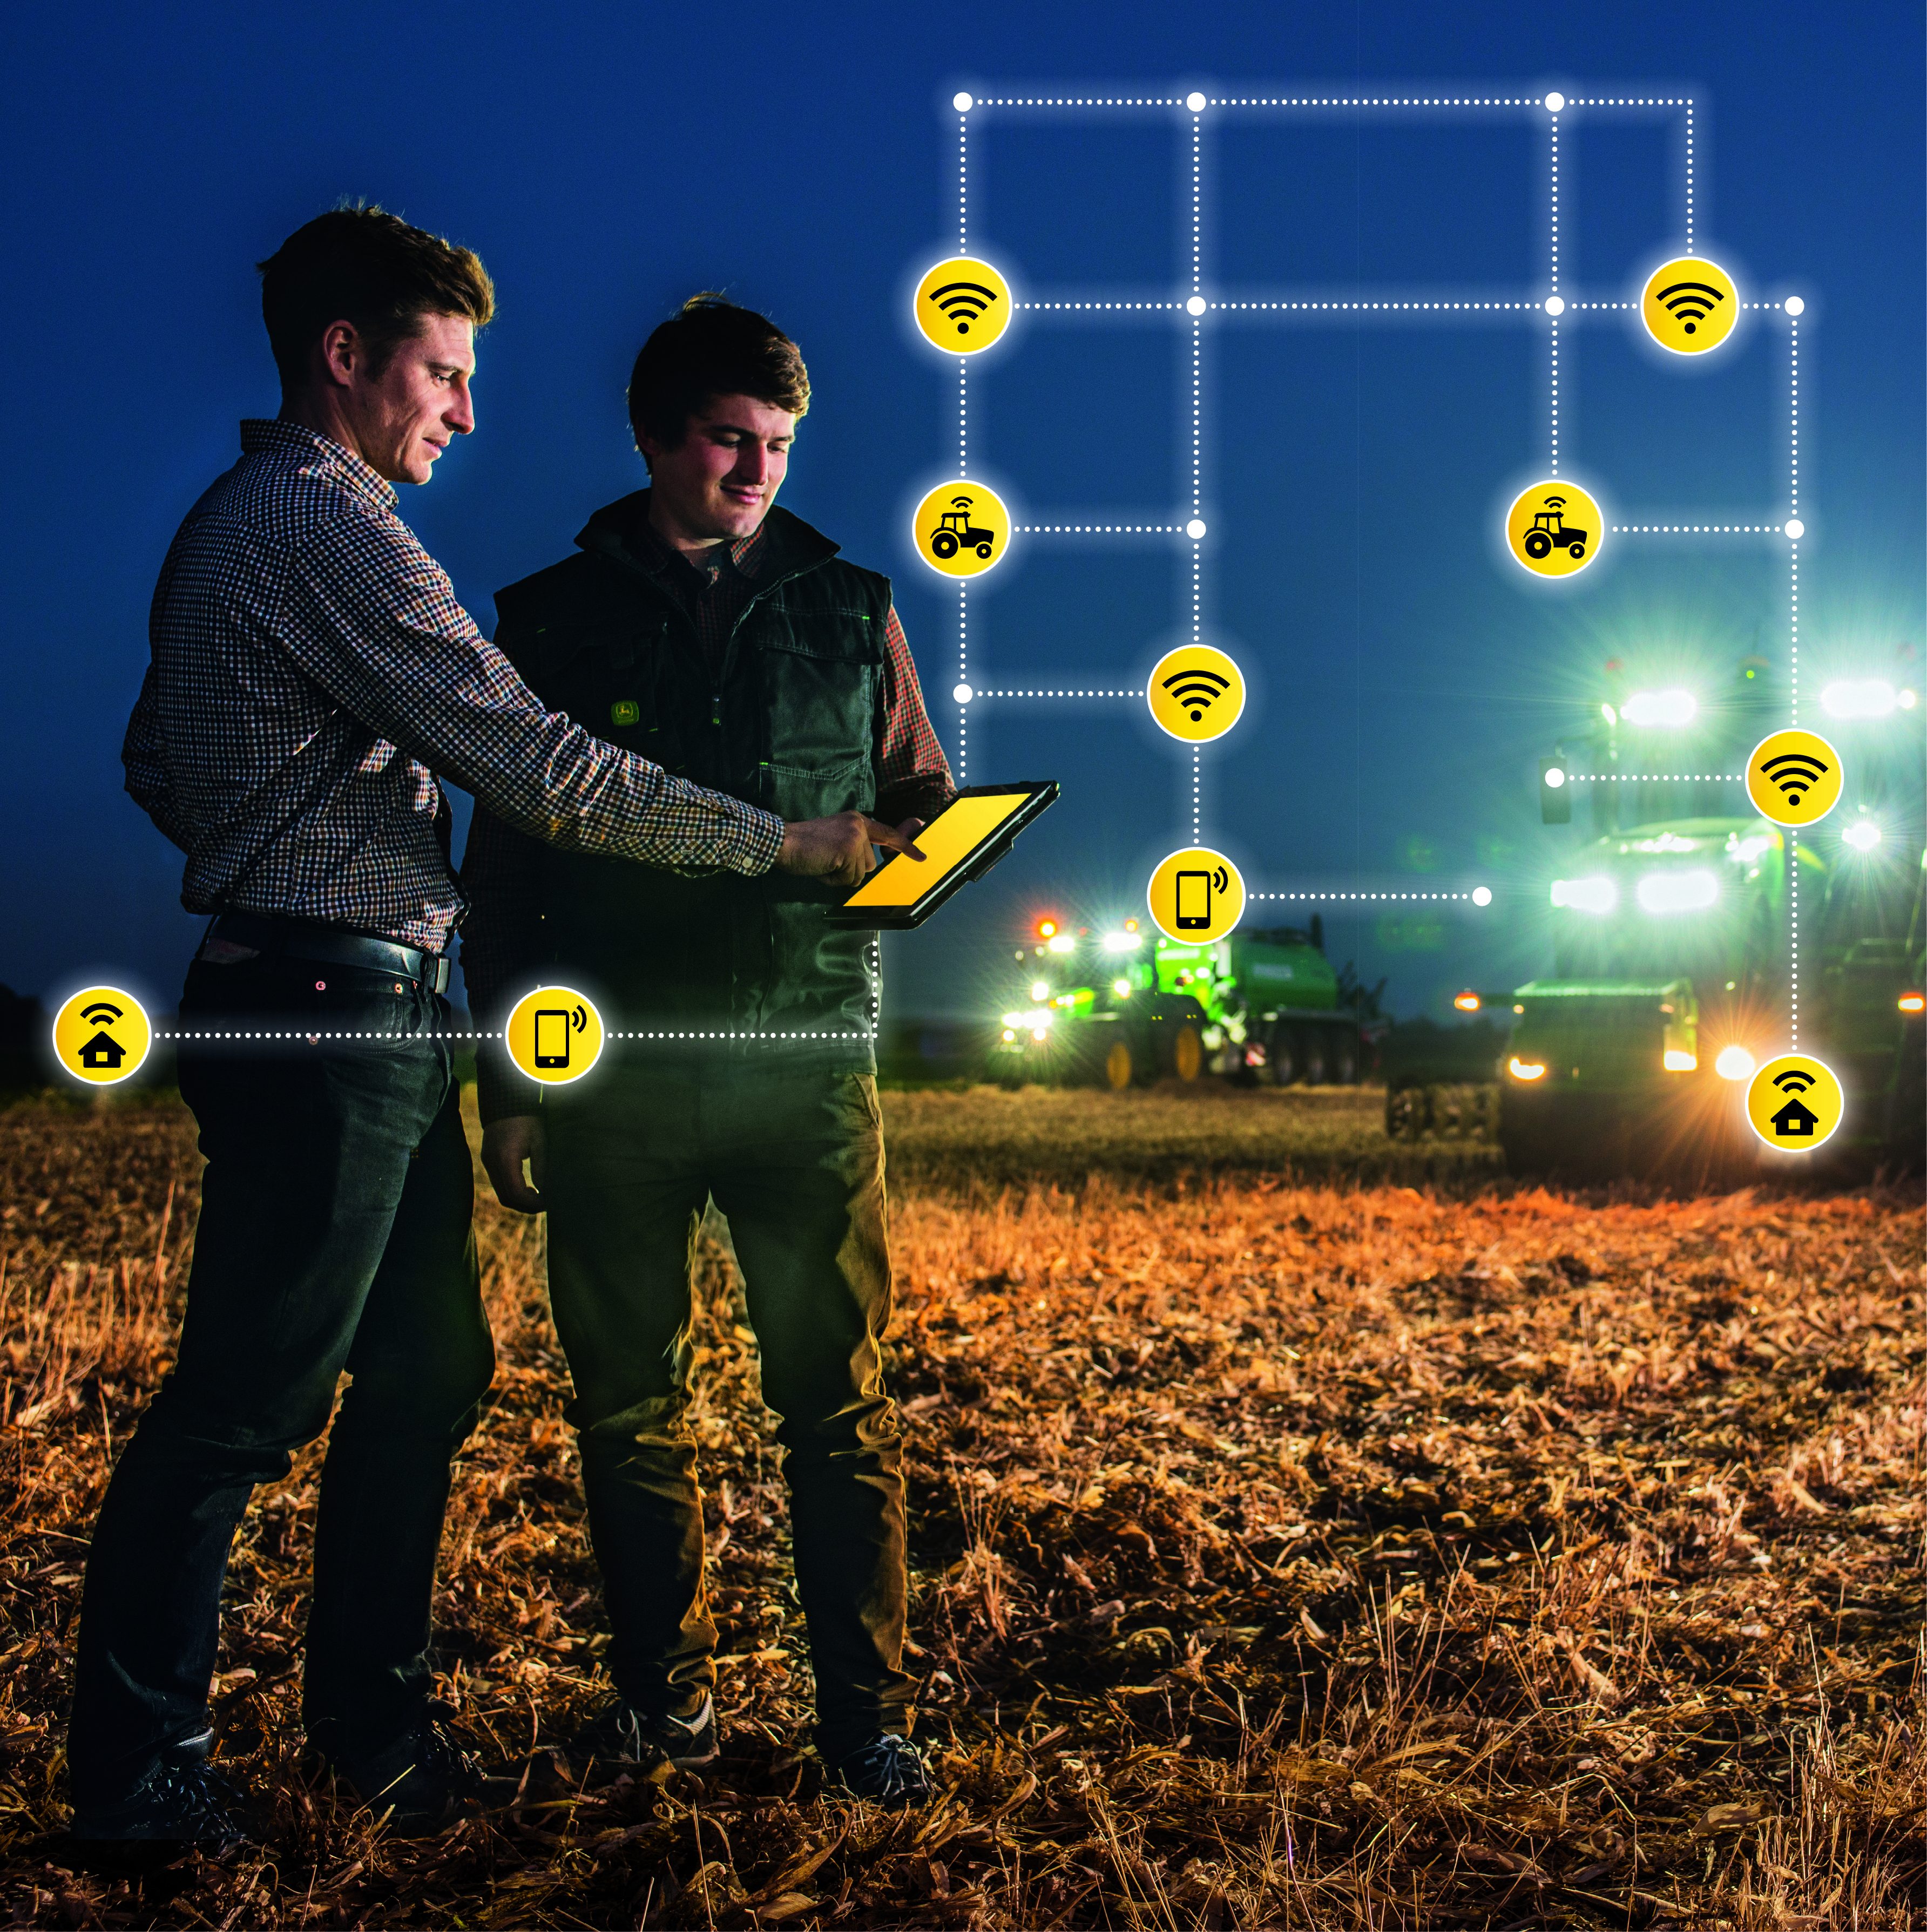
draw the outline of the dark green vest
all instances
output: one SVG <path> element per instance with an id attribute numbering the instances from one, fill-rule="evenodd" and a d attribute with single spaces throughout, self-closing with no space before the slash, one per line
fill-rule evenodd
<path id="1" fill-rule="evenodd" d="M 679 776 L 795 820 L 873 808 L 884 718 L 883 676 L 889 580 L 841 560 L 830 540 L 782 508 L 772 508 L 754 595 L 740 616 L 713 679 L 694 628 L 666 584 L 671 566 L 645 538 L 646 490 L 599 511 L 577 540 L 584 552 L 497 592 L 497 643 L 545 704 Z M 725 1057 L 799 1067 L 872 1071 L 876 987 L 873 933 L 830 928 L 822 915 L 839 891 L 775 871 L 755 880 L 722 870 L 695 876 L 542 846 L 540 861 L 544 952 L 557 977 L 609 1002 L 604 1022 L 613 1030 L 734 1036 L 701 1042 L 643 1042 L 636 1057 L 653 1060 Z"/>

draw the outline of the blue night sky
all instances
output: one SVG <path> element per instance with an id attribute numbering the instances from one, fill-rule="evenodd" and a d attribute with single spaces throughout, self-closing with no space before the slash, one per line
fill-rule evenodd
<path id="1" fill-rule="evenodd" d="M 339 196 L 364 196 L 478 250 L 497 280 L 501 315 L 482 340 L 476 433 L 401 508 L 487 632 L 494 590 L 563 555 L 591 509 L 641 484 L 621 392 L 641 338 L 695 289 L 718 286 L 773 315 L 803 346 L 816 391 L 782 500 L 863 562 L 890 572 L 939 730 L 956 757 L 956 597 L 910 550 L 907 512 L 956 460 L 956 371 L 906 328 L 908 289 L 956 241 L 958 88 L 981 94 L 1693 94 L 1695 240 L 1759 301 L 1801 294 L 1802 687 L 1838 668 L 1885 674 L 1922 637 L 1922 38 L 1919 9 L 1739 7 L 1103 5 L 1044 0 L 1026 8 L 581 6 L 354 10 L 337 22 L 287 7 L 37 8 L 11 28 L 0 133 L 12 182 L 0 268 L 16 330 L 3 558 L 14 614 L 0 776 L 13 853 L 0 982 L 51 997 L 99 977 L 172 1005 L 198 925 L 179 908 L 179 857 L 122 792 L 118 747 L 143 670 L 152 580 L 179 517 L 236 452 L 236 422 L 278 404 L 251 263 Z M 1598 667 L 1615 653 L 1652 681 L 1714 687 L 1748 651 L 1787 663 L 1787 546 L 1777 538 L 1618 544 L 1565 596 L 1542 596 L 1491 544 L 1497 508 L 1546 469 L 1548 328 L 1540 314 L 1283 322 L 1215 313 L 1204 327 L 1204 616 L 1250 674 L 1253 704 L 1204 772 L 1202 826 L 1261 888 L 1496 891 L 1487 913 L 1326 914 L 1332 954 L 1388 977 L 1395 1011 L 1441 1013 L 1456 986 L 1510 983 L 1544 968 L 1544 882 L 1573 837 L 1538 825 L 1535 758 L 1595 705 Z M 1204 287 L 1215 298 L 1538 299 L 1550 290 L 1544 112 L 1274 115 L 1221 110 L 1204 118 Z M 1190 766 L 1130 703 L 974 706 L 968 778 L 1058 777 L 1064 799 L 992 879 L 889 951 L 890 1010 L 965 1011 L 1019 920 L 1047 906 L 1086 920 L 1136 909 L 1150 866 L 1189 836 Z M 1188 506 L 1189 322 L 1167 312 L 1097 317 L 1031 312 L 970 372 L 971 466 L 1031 523 L 1181 522 Z M 1616 521 L 1780 522 L 1788 513 L 1787 328 L 1775 314 L 1706 366 L 1661 368 L 1613 311 L 1561 327 L 1560 467 L 1603 490 Z M 1189 292 L 1190 116 L 1172 109 L 1083 116 L 986 110 L 971 117 L 971 240 L 1033 299 L 1169 299 Z M 1190 546 L 1176 538 L 1085 546 L 1035 538 L 971 594 L 971 676 L 980 686 L 1128 685 L 1184 632 Z M 1623 301 L 1683 238 L 1681 117 L 1569 111 L 1560 125 L 1560 290 L 1569 300 Z"/>

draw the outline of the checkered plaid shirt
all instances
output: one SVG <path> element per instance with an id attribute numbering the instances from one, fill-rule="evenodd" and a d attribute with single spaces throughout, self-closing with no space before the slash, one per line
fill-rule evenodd
<path id="1" fill-rule="evenodd" d="M 396 491 L 364 462 L 317 433 L 288 421 L 250 420 L 242 424 L 242 458 L 202 496 L 177 533 L 161 573 L 149 617 L 152 658 L 125 738 L 127 790 L 187 856 L 182 900 L 190 911 L 244 910 L 324 921 L 440 952 L 466 908 L 448 862 L 447 814 L 437 775 L 467 789 L 503 823 L 543 842 L 653 865 L 763 874 L 776 861 L 782 821 L 735 799 L 681 781 L 544 708 L 457 602 L 447 578 L 398 516 Z"/>
<path id="2" fill-rule="evenodd" d="M 461 937 L 461 962 L 471 1012 L 498 1020 L 539 962 L 538 855 L 531 844 L 479 806 L 472 821 L 461 874 L 476 909 Z M 894 825 L 913 817 L 929 820 L 956 795 L 947 758 L 929 720 L 908 641 L 893 603 L 885 623 L 883 679 L 885 725 L 876 766 L 877 818 Z M 663 581 L 689 618 L 707 660 L 718 665 L 736 622 L 755 590 L 767 526 L 734 543 L 714 545 L 695 563 L 643 523 L 638 531 L 671 562 Z M 514 1078 L 497 1045 L 485 1041 L 477 1055 L 479 1102 L 483 1124 L 527 1109 L 527 1084 Z"/>

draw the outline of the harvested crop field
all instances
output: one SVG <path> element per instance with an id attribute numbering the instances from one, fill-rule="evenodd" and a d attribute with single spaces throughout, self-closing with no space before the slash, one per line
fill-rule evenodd
<path id="1" fill-rule="evenodd" d="M 822 1795 L 784 1545 L 782 1490 L 725 1248 L 704 1240 L 701 1406 L 728 1736 L 716 1774 L 584 1790 L 549 1744 L 598 1692 L 598 1615 L 533 1223 L 482 1210 L 486 1286 L 503 1362 L 452 1507 L 438 1618 L 449 1690 L 500 1777 L 494 1809 L 425 1843 L 395 1844 L 304 1774 L 295 1728 L 302 1593 L 321 1445 L 254 1505 L 236 1551 L 217 1702 L 226 1757 L 272 1798 L 272 1846 L 226 1867 L 191 1862 L 131 1882 L 78 1870 L 62 1841 L 62 1711 L 87 1533 L 110 1460 L 163 1370 L 197 1208 L 191 1124 L 169 1107 L 2 1114 L 6 1630 L 0 1645 L 0 1912 L 47 1924 L 1489 1928 L 1905 1928 L 1927 1924 L 1922 1654 L 1927 1297 L 1918 1193 L 1610 1198 L 1517 1191 L 1467 1161 L 1423 1183 L 1132 1149 L 1109 1096 L 1050 1096 L 998 1145 L 1035 1130 L 1056 1184 L 1020 1186 L 982 1129 L 1008 1096 L 889 1096 L 896 1143 L 896 1389 L 910 1419 L 914 1659 L 941 1799 L 898 1817 Z"/>

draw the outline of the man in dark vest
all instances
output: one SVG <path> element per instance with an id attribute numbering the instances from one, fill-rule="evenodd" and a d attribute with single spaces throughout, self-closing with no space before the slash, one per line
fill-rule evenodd
<path id="1" fill-rule="evenodd" d="M 505 1205 L 548 1214 L 551 1304 L 569 1360 L 592 1537 L 605 1581 L 617 1697 L 579 1741 L 580 1754 L 610 1762 L 701 1764 L 716 1755 L 713 1649 L 689 1395 L 692 1246 L 708 1201 L 727 1216 L 761 1349 L 764 1395 L 781 1417 L 799 1590 L 808 1619 L 821 1751 L 847 1790 L 890 1805 L 927 1796 L 925 1770 L 908 1737 L 911 1684 L 901 1667 L 907 1586 L 899 1424 L 880 1367 L 891 1296 L 873 1043 L 878 996 L 875 934 L 828 926 L 823 913 L 839 895 L 828 881 L 683 868 L 650 874 L 544 847 L 478 808 L 462 876 L 475 908 L 464 932 L 464 964 L 475 1010 L 497 1025 L 519 994 L 546 979 L 595 992 L 620 1035 L 591 1080 L 536 1093 L 494 1048 L 480 1064 L 485 1166 Z M 848 563 L 817 530 L 773 504 L 810 392 L 797 346 L 763 316 L 704 294 L 653 333 L 635 364 L 629 409 L 652 485 L 596 512 L 578 538 L 578 554 L 499 593 L 497 641 L 547 704 L 683 778 L 792 819 L 858 812 L 914 834 L 954 794 L 884 578 Z"/>

